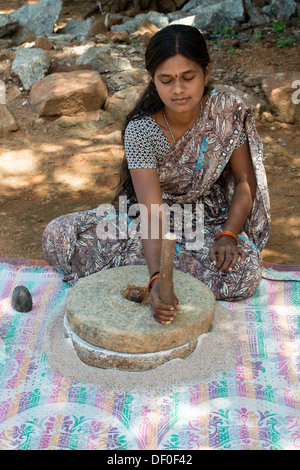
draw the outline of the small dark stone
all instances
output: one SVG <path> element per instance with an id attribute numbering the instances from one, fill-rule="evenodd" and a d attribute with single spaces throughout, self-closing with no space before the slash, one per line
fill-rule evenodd
<path id="1" fill-rule="evenodd" d="M 27 312 L 31 310 L 32 308 L 32 297 L 28 289 L 24 286 L 17 286 L 14 290 L 12 296 L 12 304 L 15 310 L 19 311 L 20 312 Z"/>

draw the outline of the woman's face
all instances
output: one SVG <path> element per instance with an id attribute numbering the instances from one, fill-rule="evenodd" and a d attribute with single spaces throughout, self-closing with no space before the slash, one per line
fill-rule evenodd
<path id="1" fill-rule="evenodd" d="M 193 61 L 179 54 L 163 62 L 157 69 L 153 79 L 159 95 L 166 108 L 172 111 L 183 113 L 191 112 L 199 109 L 201 99 L 203 95 L 206 78 L 210 68 L 210 64 L 207 68 L 207 74 L 205 75 L 200 65 Z"/>

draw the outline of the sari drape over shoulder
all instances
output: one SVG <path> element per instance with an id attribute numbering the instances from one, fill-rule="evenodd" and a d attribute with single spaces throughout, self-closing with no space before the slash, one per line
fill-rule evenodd
<path id="1" fill-rule="evenodd" d="M 265 171 L 263 163 L 263 146 L 255 127 L 254 115 L 237 96 L 222 91 L 214 90 L 210 95 L 199 118 L 177 142 L 173 147 L 162 153 L 155 137 L 160 128 L 154 129 L 153 135 L 149 135 L 149 129 L 142 135 L 136 135 L 133 130 L 130 135 L 131 142 L 153 142 L 152 159 L 157 154 L 156 165 L 164 202 L 169 205 L 177 204 L 183 206 L 190 203 L 195 209 L 196 204 L 202 204 L 204 211 L 204 245 L 198 250 L 187 249 L 184 236 L 178 240 L 174 264 L 174 268 L 189 273 L 208 285 L 213 291 L 217 299 L 238 299 L 246 297 L 254 293 L 261 279 L 261 252 L 268 238 L 270 230 L 270 205 Z M 96 232 L 97 224 L 105 218 L 95 209 L 61 216 L 48 224 L 43 236 L 43 247 L 46 258 L 51 265 L 57 266 L 64 270 L 66 279 L 72 286 L 79 278 L 100 270 L 124 265 L 146 264 L 141 238 L 118 236 L 114 239 L 99 239 Z M 256 194 L 252 209 L 239 235 L 239 244 L 248 256 L 243 266 L 238 262 L 232 272 L 218 273 L 209 259 L 209 247 L 213 244 L 215 235 L 221 230 L 227 218 L 235 186 L 233 175 L 230 166 L 230 157 L 236 147 L 242 132 L 246 132 L 257 183 Z M 117 234 L 120 229 L 117 213 L 114 221 Z M 129 200 L 130 205 L 137 201 Z M 137 158 L 139 150 L 137 145 Z"/>
<path id="2" fill-rule="evenodd" d="M 204 204 L 207 214 L 211 213 L 212 228 L 219 229 L 226 219 L 233 194 L 235 185 L 229 162 L 231 155 L 235 148 L 242 130 L 245 129 L 248 140 L 257 183 L 256 197 L 250 214 L 244 226 L 244 231 L 247 236 L 260 250 L 264 247 L 269 235 L 270 227 L 270 204 L 266 176 L 263 164 L 263 148 L 261 140 L 256 130 L 253 113 L 245 106 L 241 100 L 226 92 L 214 92 L 210 97 L 201 117 L 175 145 L 159 164 L 158 173 L 163 194 L 169 194 L 166 198 L 169 202 L 183 204 L 199 201 Z"/>

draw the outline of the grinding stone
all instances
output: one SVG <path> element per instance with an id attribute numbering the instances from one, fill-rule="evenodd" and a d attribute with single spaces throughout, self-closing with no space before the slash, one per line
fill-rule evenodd
<path id="1" fill-rule="evenodd" d="M 147 371 L 156 368 L 173 359 L 184 359 L 192 353 L 197 346 L 197 340 L 193 340 L 186 344 L 172 349 L 151 353 L 128 353 L 111 351 L 89 344 L 77 335 L 71 328 L 65 315 L 64 320 L 64 334 L 66 338 L 71 338 L 73 346 L 80 360 L 88 365 L 104 369 L 116 369 L 126 371 Z"/>
<path id="2" fill-rule="evenodd" d="M 163 325 L 156 321 L 149 305 L 142 305 L 125 299 L 121 293 L 130 284 L 143 287 L 147 285 L 149 276 L 147 266 L 125 266 L 101 271 L 79 280 L 77 284 L 71 289 L 67 296 L 65 310 L 68 323 L 73 331 L 82 339 L 91 345 L 107 350 L 128 353 L 147 353 L 173 349 L 190 342 L 208 331 L 213 319 L 215 308 L 215 301 L 214 296 L 210 289 L 194 277 L 179 271 L 174 271 L 173 279 L 175 293 L 179 299 L 180 311 L 176 316 L 173 322 L 167 325 Z"/>

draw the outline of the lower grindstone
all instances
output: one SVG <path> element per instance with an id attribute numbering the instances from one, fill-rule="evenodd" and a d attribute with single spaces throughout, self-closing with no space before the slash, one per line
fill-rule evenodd
<path id="1" fill-rule="evenodd" d="M 109 350 L 94 346 L 81 339 L 71 328 L 65 315 L 64 320 L 64 332 L 65 336 L 71 339 L 75 350 L 80 360 L 88 365 L 104 369 L 115 369 L 134 372 L 135 371 L 140 372 L 150 370 L 156 368 L 173 359 L 179 358 L 183 359 L 187 357 L 193 352 L 197 345 L 197 340 L 193 340 L 187 344 L 171 349 L 153 353 L 123 353 Z"/>

